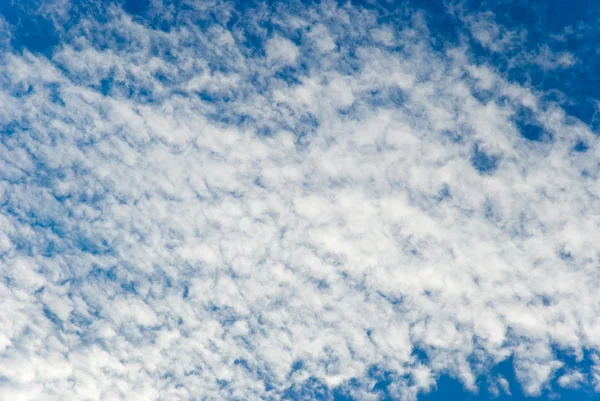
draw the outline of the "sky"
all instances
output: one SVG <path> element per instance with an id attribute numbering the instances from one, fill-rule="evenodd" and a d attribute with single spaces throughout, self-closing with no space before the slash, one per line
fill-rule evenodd
<path id="1" fill-rule="evenodd" d="M 600 400 L 600 3 L 594 0 L 262 1 L 126 0 L 0 0 L 0 401 L 305 400 L 333 401 L 544 400 Z"/>

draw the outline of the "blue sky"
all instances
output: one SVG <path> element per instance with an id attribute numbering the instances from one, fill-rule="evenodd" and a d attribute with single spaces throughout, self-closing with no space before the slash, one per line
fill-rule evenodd
<path id="1" fill-rule="evenodd" d="M 9 400 L 504 400 L 600 400 L 600 184 L 600 47 L 600 5 L 594 1 L 420 1 L 302 2 L 1 0 L 0 6 L 0 401 Z"/>

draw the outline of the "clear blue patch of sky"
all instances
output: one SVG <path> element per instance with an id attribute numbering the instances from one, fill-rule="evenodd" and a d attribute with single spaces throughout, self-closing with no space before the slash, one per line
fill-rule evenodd
<path id="1" fill-rule="evenodd" d="M 568 113 L 591 125 L 599 135 L 600 123 L 596 103 L 600 98 L 600 54 L 597 50 L 600 42 L 600 2 L 593 0 L 579 0 L 575 1 L 563 0 L 537 1 L 529 0 L 500 0 L 483 2 L 468 1 L 463 3 L 468 11 L 473 13 L 491 11 L 497 22 L 512 31 L 523 30 L 527 32 L 523 42 L 504 53 L 493 53 L 472 41 L 472 53 L 479 62 L 491 64 L 511 80 L 534 88 L 541 91 L 558 90 L 567 96 L 566 100 L 562 105 Z M 569 67 L 545 70 L 540 65 L 511 62 L 511 58 L 519 53 L 529 52 L 533 54 L 540 51 L 544 45 L 553 53 L 570 52 L 578 62 Z"/>
<path id="2" fill-rule="evenodd" d="M 588 356 L 580 362 L 576 362 L 574 357 L 557 351 L 561 355 L 560 359 L 565 363 L 565 367 L 559 369 L 549 385 L 543 388 L 542 393 L 538 396 L 529 396 L 524 393 L 515 374 L 513 358 L 509 358 L 496 366 L 484 377 L 480 377 L 477 382 L 479 390 L 475 392 L 467 390 L 460 381 L 449 375 L 443 375 L 438 378 L 436 387 L 428 393 L 420 393 L 417 401 L 485 401 L 489 400 L 508 401 L 553 401 L 558 400 L 573 401 L 577 400 L 586 401 L 595 401 L 600 400 L 600 394 L 594 392 L 592 387 L 588 384 L 578 389 L 568 389 L 560 387 L 557 383 L 558 377 L 568 369 L 576 367 L 586 374 L 590 373 L 590 360 Z M 355 379 L 336 388 L 329 388 L 321 381 L 316 378 L 312 377 L 302 383 L 290 386 L 282 399 L 298 401 L 303 400 L 359 401 L 352 396 L 352 390 L 361 386 Z M 399 378 L 392 372 L 384 371 L 374 367 L 369 370 L 368 376 L 374 383 L 369 391 L 381 401 L 393 401 L 397 399 L 390 391 L 393 384 L 398 379 L 410 385 L 410 378 L 403 377 Z M 510 394 L 506 393 L 500 386 L 496 386 L 498 392 L 492 391 L 490 385 L 495 384 L 498 377 L 503 377 L 508 381 Z M 301 363 L 296 364 L 301 369 Z"/>

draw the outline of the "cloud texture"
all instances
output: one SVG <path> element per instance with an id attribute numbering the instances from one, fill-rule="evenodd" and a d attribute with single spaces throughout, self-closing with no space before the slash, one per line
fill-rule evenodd
<path id="1" fill-rule="evenodd" d="M 471 47 L 478 43 L 496 53 L 515 47 L 526 33 L 501 27 L 489 12 L 472 14 L 453 8 L 464 29 L 456 41 L 440 45 L 427 14 L 409 5 L 390 17 L 378 8 L 329 2 L 308 6 L 244 7 L 229 3 L 149 4 L 141 17 L 125 6 L 87 4 L 76 20 L 68 16 L 69 4 L 59 2 L 34 12 L 55 28 L 56 45 L 34 52 L 3 42 L 0 71 L 0 391 L 2 400 L 271 400 L 346 397 L 375 401 L 382 393 L 373 390 L 386 374 L 386 393 L 393 399 L 414 400 L 418 393 L 434 390 L 439 375 L 456 376 L 468 390 L 490 385 L 498 393 L 510 393 L 506 379 L 489 375 L 495 365 L 511 359 L 525 394 L 537 395 L 556 377 L 559 386 L 600 388 L 600 277 L 599 262 L 600 225 L 599 144 L 590 122 L 571 116 L 559 98 L 526 83 L 518 83 L 491 65 L 477 61 Z M 568 69 L 579 61 L 572 55 L 541 46 L 536 52 L 515 51 L 512 61 L 544 66 L 545 70 Z M 10 23 L 2 19 L 0 30 L 10 31 Z M 576 361 L 566 370 L 565 358 Z"/>

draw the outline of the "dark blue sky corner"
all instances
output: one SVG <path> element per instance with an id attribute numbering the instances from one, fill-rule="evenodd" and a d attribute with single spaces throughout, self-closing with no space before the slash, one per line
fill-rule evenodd
<path id="1" fill-rule="evenodd" d="M 417 401 L 440 401 L 450 399 L 460 401 L 483 401 L 488 400 L 509 401 L 594 400 L 600 400 L 600 396 L 593 390 L 593 385 L 584 383 L 572 388 L 561 386 L 558 381 L 562 374 L 575 370 L 580 371 L 589 378 L 593 365 L 590 352 L 585 350 L 580 360 L 573 353 L 554 347 L 553 351 L 557 359 L 564 365 L 554 371 L 550 381 L 542 387 L 540 395 L 533 395 L 525 393 L 519 378 L 518 367 L 514 356 L 509 357 L 487 370 L 483 370 L 476 380 L 477 391 L 466 389 L 463 383 L 452 374 L 444 373 L 436 377 L 436 382 L 432 389 L 418 394 Z M 312 377 L 301 383 L 290 386 L 284 393 L 284 399 L 289 400 L 352 401 L 359 400 L 353 395 L 369 393 L 381 401 L 393 401 L 400 400 L 398 392 L 394 390 L 395 384 L 411 385 L 410 377 L 400 377 L 393 373 L 374 366 L 369 369 L 363 383 L 355 379 L 334 388 L 330 388 L 317 378 Z M 423 362 L 427 361 L 426 353 L 419 351 Z M 505 389 L 499 380 L 506 380 L 509 389 Z M 294 364 L 296 371 L 302 369 L 302 363 Z M 370 386 L 364 387 L 367 382 L 374 383 Z"/>
<path id="2" fill-rule="evenodd" d="M 53 20 L 50 18 L 40 15 L 34 11 L 38 6 L 35 1 L 29 1 L 17 2 L 10 0 L 0 2 L 0 14 L 8 27 L 11 36 L 10 44 L 13 49 L 20 52 L 27 50 L 34 53 L 41 53 L 45 55 L 50 55 L 51 51 L 60 41 L 60 34 Z"/>

